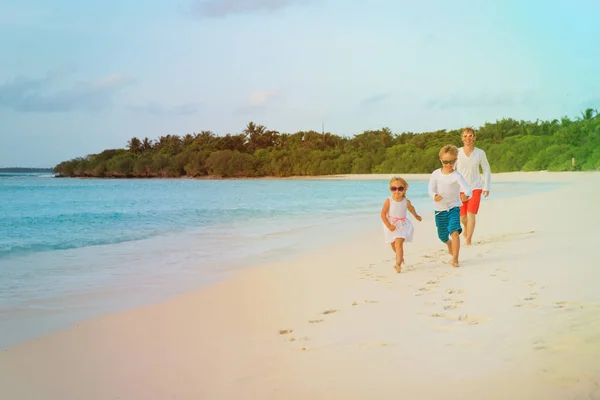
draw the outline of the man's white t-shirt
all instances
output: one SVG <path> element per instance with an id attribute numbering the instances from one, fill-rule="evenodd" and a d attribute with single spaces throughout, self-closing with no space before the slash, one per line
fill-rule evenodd
<path id="1" fill-rule="evenodd" d="M 458 158 L 455 166 L 455 170 L 461 173 L 470 186 L 471 190 L 480 189 L 488 191 L 490 190 L 491 176 L 491 170 L 484 150 L 475 147 L 473 151 L 468 157 L 464 152 L 464 148 L 460 147 L 458 150 Z M 479 169 L 480 164 L 483 171 L 483 178 L 481 175 Z"/>
<path id="2" fill-rule="evenodd" d="M 443 197 L 439 202 L 434 202 L 434 209 L 437 211 L 446 211 L 458 206 L 459 208 L 462 204 L 462 200 L 460 198 L 460 191 L 464 192 L 469 197 L 473 194 L 466 180 L 459 172 L 455 171 L 449 174 L 443 174 L 440 168 L 432 172 L 429 182 L 428 189 L 428 193 L 431 198 L 435 198 L 436 193 L 437 194 Z"/>

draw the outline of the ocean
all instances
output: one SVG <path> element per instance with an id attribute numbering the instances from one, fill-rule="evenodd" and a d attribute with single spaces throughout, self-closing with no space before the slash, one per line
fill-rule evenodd
<path id="1" fill-rule="evenodd" d="M 226 278 L 232 270 L 290 258 L 302 252 L 342 241 L 367 230 L 381 228 L 379 214 L 387 193 L 387 180 L 262 179 L 258 180 L 130 179 L 59 179 L 43 174 L 0 174 L 0 349 L 65 328 L 79 321 L 106 313 L 154 303 Z M 552 184 L 495 183 L 493 187 L 493 199 L 552 189 Z M 427 196 L 427 182 L 410 182 L 409 197 L 421 215 L 432 212 L 431 200 Z"/>

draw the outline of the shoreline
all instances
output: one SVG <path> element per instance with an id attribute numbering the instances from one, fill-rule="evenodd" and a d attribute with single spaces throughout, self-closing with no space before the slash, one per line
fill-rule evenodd
<path id="1" fill-rule="evenodd" d="M 584 340 L 600 330 L 598 320 L 589 314 L 600 302 L 592 286 L 587 265 L 596 258 L 584 246 L 592 242 L 595 217 L 590 190 L 597 190 L 600 173 L 570 173 L 539 177 L 571 183 L 551 193 L 571 195 L 582 204 L 562 226 L 543 216 L 544 209 L 552 213 L 565 201 L 549 193 L 531 194 L 485 202 L 480 213 L 474 247 L 461 247 L 462 268 L 455 270 L 446 264 L 443 246 L 435 236 L 432 216 L 424 215 L 423 222 L 415 224 L 415 243 L 405 244 L 407 270 L 398 276 L 391 267 L 392 251 L 383 243 L 380 230 L 359 233 L 349 241 L 304 254 L 292 261 L 236 270 L 231 278 L 158 304 L 87 320 L 69 329 L 12 347 L 0 355 L 0 398 L 33 398 L 43 392 L 48 399 L 153 398 L 291 398 L 386 398 L 399 391 L 422 398 L 474 395 L 510 396 L 539 395 L 554 398 L 590 389 L 600 366 L 594 359 L 600 352 Z M 564 318 L 572 315 L 589 330 L 581 338 L 569 336 L 565 327 L 573 321 Z M 568 357 L 578 364 L 573 371 L 558 363 L 557 358 Z M 431 360 L 453 362 L 453 371 L 431 365 Z M 532 180 L 533 175 L 512 175 L 507 182 Z M 575 263 L 566 277 L 560 266 L 569 260 Z M 561 246 L 580 249 L 580 253 L 557 253 Z M 566 279 L 578 288 L 571 293 L 564 285 Z M 530 381 L 527 388 L 518 385 L 525 375 Z M 538 370 L 542 365 L 552 372 L 542 374 Z M 426 387 L 433 378 L 439 386 Z M 567 336 L 554 338 L 554 331 Z"/>
<path id="2" fill-rule="evenodd" d="M 107 177 L 78 177 L 56 176 L 54 178 L 67 179 L 77 179 L 90 180 L 97 179 L 104 180 L 108 179 L 127 180 L 134 180 L 138 179 L 143 180 L 374 180 L 389 179 L 393 176 L 401 176 L 408 180 L 412 180 L 421 181 L 429 179 L 431 173 L 408 173 L 404 174 L 400 173 L 378 174 L 343 174 L 321 175 L 300 175 L 280 177 L 271 176 L 255 177 L 236 177 L 204 176 L 192 177 L 194 176 L 166 177 L 155 176 L 149 177 L 140 176 L 132 177 L 121 176 Z M 568 180 L 568 175 L 594 174 L 598 171 L 560 171 L 556 172 L 550 171 L 515 171 L 513 172 L 501 172 L 492 174 L 492 182 L 511 182 L 516 177 L 517 181 L 527 182 L 535 175 L 537 179 L 543 178 L 544 180 L 539 182 L 552 181 L 557 179 Z M 494 177 L 500 177 L 500 180 L 495 180 Z"/>

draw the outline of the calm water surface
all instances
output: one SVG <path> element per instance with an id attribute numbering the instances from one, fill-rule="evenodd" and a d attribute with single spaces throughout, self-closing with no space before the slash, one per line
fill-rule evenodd
<path id="1" fill-rule="evenodd" d="M 55 179 L 51 175 L 31 174 L 0 174 L 0 349 L 38 335 L 64 328 L 76 321 L 110 311 L 147 304 L 222 279 L 229 270 L 295 256 L 300 252 L 343 240 L 370 228 L 379 228 L 379 210 L 387 194 L 387 180 L 171 180 Z M 551 184 L 494 184 L 494 198 L 550 189 Z M 422 215 L 433 209 L 426 195 L 427 182 L 410 182 L 410 198 Z"/>

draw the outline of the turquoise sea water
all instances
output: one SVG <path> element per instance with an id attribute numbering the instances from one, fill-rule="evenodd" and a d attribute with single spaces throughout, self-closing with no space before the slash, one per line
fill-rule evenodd
<path id="1" fill-rule="evenodd" d="M 110 311 L 147 304 L 224 278 L 229 270 L 290 257 L 303 251 L 343 240 L 370 228 L 380 228 L 379 212 L 387 193 L 387 180 L 134 180 L 58 179 L 42 174 L 0 174 L 0 348 L 65 327 L 79 320 Z M 494 184 L 494 198 L 548 189 L 552 185 Z M 409 196 L 421 214 L 431 211 L 431 202 L 426 195 L 427 182 L 411 182 Z"/>

